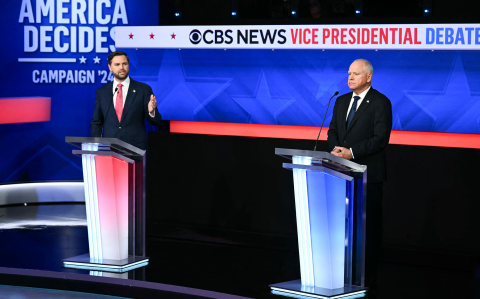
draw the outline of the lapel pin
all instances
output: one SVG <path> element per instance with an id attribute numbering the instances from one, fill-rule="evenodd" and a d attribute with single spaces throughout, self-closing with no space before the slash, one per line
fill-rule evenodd
<path id="1" fill-rule="evenodd" d="M 136 92 L 136 90 L 133 90 L 133 92 Z"/>
<path id="2" fill-rule="evenodd" d="M 368 103 L 369 103 L 369 100 L 365 101 Z"/>

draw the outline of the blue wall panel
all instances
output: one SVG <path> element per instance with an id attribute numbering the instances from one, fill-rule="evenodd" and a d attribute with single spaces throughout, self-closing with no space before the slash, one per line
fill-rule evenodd
<path id="1" fill-rule="evenodd" d="M 169 50 L 129 50 L 131 77 L 151 85 L 158 100 L 158 107 L 165 119 L 173 120 L 314 126 L 320 126 L 330 96 L 337 90 L 342 94 L 349 92 L 347 85 L 347 73 L 349 65 L 356 57 L 370 60 L 374 67 L 373 86 L 392 100 L 395 130 L 467 133 L 480 134 L 480 53 L 473 51 L 404 51 L 342 50 L 201 50 L 197 49 Z M 71 3 L 64 3 L 66 23 L 59 20 L 56 12 L 51 24 L 49 14 L 37 13 L 37 0 L 7 0 L 1 2 L 0 28 L 2 33 L 2 49 L 3 67 L 0 73 L 0 101 L 5 98 L 42 96 L 51 98 L 51 118 L 49 122 L 7 124 L 0 124 L 0 182 L 43 180 L 82 180 L 80 159 L 71 154 L 71 147 L 64 142 L 64 136 L 90 136 L 89 126 L 94 104 L 95 90 L 108 81 L 107 57 L 115 43 L 109 32 L 116 25 L 158 25 L 158 0 L 110 0 L 111 6 L 103 8 L 99 17 L 94 13 L 94 24 L 89 24 L 89 1 L 83 1 L 88 6 L 84 14 L 87 24 L 73 23 Z M 94 73 L 94 82 L 42 81 L 40 73 L 54 71 L 89 71 Z M 101 46 L 97 46 L 98 36 L 93 37 L 93 49 L 79 53 L 82 41 L 78 34 L 80 27 L 97 28 L 106 28 Z M 19 63 L 18 58 L 76 58 L 75 63 Z M 33 45 L 32 35 L 25 39 L 25 33 L 33 27 L 39 32 L 39 48 L 31 53 L 24 47 Z M 116 24 L 112 24 L 115 7 L 124 3 L 128 24 L 120 20 Z M 53 30 L 64 25 L 69 34 L 56 37 Z M 72 50 L 72 34 L 77 31 L 76 50 Z M 60 52 L 57 43 L 61 46 L 69 45 L 67 52 Z M 40 37 L 42 27 L 47 30 L 46 39 Z M 328 126 L 333 108 L 329 110 L 325 124 Z M 40 43 L 53 50 L 41 50 Z M 102 24 L 101 18 L 109 18 L 110 22 Z M 56 8 L 59 1 L 53 1 Z M 81 58 L 88 59 L 82 64 Z M 19 105 L 18 110 L 26 108 Z"/>
<path id="2" fill-rule="evenodd" d="M 346 83 L 349 64 L 356 58 L 370 59 L 374 67 L 373 86 L 392 100 L 394 121 L 393 129 L 398 130 L 480 134 L 480 95 L 479 91 L 480 65 L 480 53 L 472 51 L 372 51 L 340 50 L 336 51 L 288 50 L 269 51 L 265 50 L 138 50 L 139 72 L 155 74 L 144 78 L 153 88 L 159 98 L 159 106 L 166 119 L 310 126 L 320 126 L 330 96 L 337 90 L 342 94 L 350 91 Z M 140 62 L 144 52 L 149 52 L 149 65 Z M 327 115 L 326 125 L 331 119 L 331 109 Z"/>
<path id="3" fill-rule="evenodd" d="M 4 124 L 0 125 L 0 182 L 52 180 L 82 180 L 81 159 L 71 154 L 72 146 L 65 143 L 65 136 L 90 136 L 90 121 L 92 116 L 96 89 L 108 82 L 107 58 L 115 43 L 109 31 L 117 25 L 158 25 L 158 0 L 109 0 L 110 8 L 103 4 L 101 13 L 96 1 L 80 0 L 80 6 L 84 5 L 86 11 L 76 14 L 76 24 L 72 15 L 73 8 L 70 2 L 35 0 L 1 0 L 0 5 L 0 30 L 2 34 L 2 69 L 0 73 L 0 101 L 5 98 L 42 96 L 51 98 L 51 120 L 47 122 Z M 41 75 L 42 71 L 69 72 L 88 71 L 94 74 L 94 81 L 82 83 L 77 80 L 66 82 L 66 78 L 60 83 L 59 79 L 42 81 L 40 75 L 35 75 L 36 69 Z M 19 62 L 19 58 L 76 58 L 75 63 L 49 63 L 39 62 L 31 63 Z M 27 46 L 24 33 L 29 30 L 37 31 L 38 49 L 31 51 L 25 48 L 33 45 L 33 35 L 29 33 Z M 93 42 L 79 36 L 80 28 L 91 30 Z M 54 3 L 44 15 L 41 10 L 36 9 L 46 3 Z M 68 33 L 55 36 L 55 30 L 63 25 Z M 127 19 L 120 19 L 114 24 L 115 11 Z M 86 40 L 85 46 L 89 49 L 79 52 L 82 41 Z M 57 12 L 60 5 L 64 12 L 59 19 Z M 19 103 L 18 110 L 28 109 Z M 105 30 L 97 37 L 96 30 Z M 67 52 L 57 51 L 68 46 Z M 41 35 L 42 27 L 45 32 L 45 38 Z M 81 57 L 86 58 L 85 63 L 81 63 Z M 89 23 L 92 14 L 94 23 Z M 85 18 L 84 25 L 80 16 Z M 135 75 L 135 68 L 131 69 Z"/>

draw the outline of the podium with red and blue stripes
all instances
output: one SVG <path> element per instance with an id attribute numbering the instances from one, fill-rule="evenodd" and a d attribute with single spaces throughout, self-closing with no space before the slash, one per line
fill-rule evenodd
<path id="1" fill-rule="evenodd" d="M 145 255 L 145 151 L 115 138 L 83 137 L 66 137 L 66 142 L 81 149 L 73 150 L 73 154 L 82 158 L 89 247 L 89 253 L 63 260 L 65 267 L 89 270 L 115 272 L 124 272 L 147 265 L 149 260 Z"/>

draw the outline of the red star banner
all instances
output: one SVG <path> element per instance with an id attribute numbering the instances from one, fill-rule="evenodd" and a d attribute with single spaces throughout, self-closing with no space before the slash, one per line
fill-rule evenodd
<path id="1" fill-rule="evenodd" d="M 116 46 L 120 48 L 193 48 L 245 49 L 338 49 L 408 50 L 480 50 L 480 24 L 386 24 L 364 25 L 274 25 L 254 26 L 250 25 L 240 26 L 159 26 L 129 27 L 118 27 L 116 31 Z M 155 30 L 157 38 L 143 39 L 133 41 L 132 35 L 146 36 Z M 130 39 L 126 38 L 130 32 Z"/>

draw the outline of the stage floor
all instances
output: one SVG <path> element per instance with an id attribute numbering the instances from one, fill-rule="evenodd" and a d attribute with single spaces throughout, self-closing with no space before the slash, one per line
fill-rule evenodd
<path id="1" fill-rule="evenodd" d="M 123 274 L 112 274 L 104 272 L 76 270 L 63 268 L 62 259 L 88 253 L 88 243 L 84 204 L 75 203 L 71 204 L 50 204 L 0 207 L 0 267 L 20 269 L 44 270 L 59 274 L 71 274 L 82 275 L 77 277 L 98 276 L 141 281 L 198 289 L 233 295 L 251 298 L 281 298 L 271 294 L 268 285 L 299 278 L 298 253 L 294 251 L 259 248 L 218 244 L 211 242 L 188 241 L 175 239 L 147 237 L 147 256 L 151 257 L 149 266 Z M 419 298 L 472 298 L 474 293 L 474 279 L 470 271 L 457 271 L 428 267 L 381 263 L 379 270 L 378 298 L 392 299 Z M 0 279 L 0 284 L 10 284 L 5 282 Z"/>
<path id="2" fill-rule="evenodd" d="M 27 298 L 30 299 L 86 299 L 129 299 L 124 297 L 111 296 L 105 295 L 101 295 L 67 291 L 35 288 L 14 286 L 0 285 L 0 293 L 1 298 L 6 299 L 12 298 L 13 299 Z"/>

